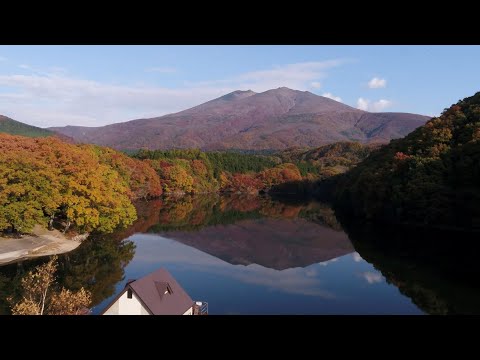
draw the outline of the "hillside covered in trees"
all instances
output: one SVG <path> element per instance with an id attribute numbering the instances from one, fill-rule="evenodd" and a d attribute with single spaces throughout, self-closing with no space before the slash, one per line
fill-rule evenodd
<path id="1" fill-rule="evenodd" d="M 13 135 L 20 135 L 30 137 L 42 137 L 55 136 L 56 134 L 55 132 L 45 129 L 40 128 L 22 123 L 14 120 L 0 114 L 0 133 L 5 133 Z M 63 136 L 66 138 L 66 136 L 62 135 Z"/>
<path id="2" fill-rule="evenodd" d="M 142 197 L 158 197 L 162 192 L 157 174 L 147 164 L 112 150 L 91 145 L 72 145 L 53 137 L 41 138 L 31 138 L 0 134 L 0 231 L 27 232 L 36 224 L 52 226 L 54 222 L 62 223 L 66 231 L 72 224 L 79 232 L 88 232 L 94 230 L 109 232 L 117 227 L 130 225 L 136 218 L 135 209 L 130 201 Z"/>
<path id="3" fill-rule="evenodd" d="M 269 155 L 261 155 L 245 154 L 234 152 L 204 152 L 196 149 L 180 150 L 141 150 L 132 156 L 144 160 L 156 170 L 162 182 L 163 192 L 183 193 L 222 192 L 255 193 L 261 191 L 267 192 L 282 184 L 292 184 L 288 191 L 297 191 L 308 182 L 315 182 L 344 172 L 365 158 L 372 147 L 352 142 L 340 142 L 308 150 L 292 149 Z"/>
<path id="4" fill-rule="evenodd" d="M 372 150 L 379 147 L 379 144 L 364 145 L 357 142 L 348 142 L 337 142 L 316 148 L 304 149 L 288 149 L 277 154 L 283 162 L 291 162 L 298 166 L 302 176 L 308 176 L 321 179 L 325 179 L 335 175 L 342 174 L 366 158 Z"/>
<path id="5" fill-rule="evenodd" d="M 32 138 L 0 134 L 0 232 L 28 232 L 37 224 L 50 227 L 54 226 L 65 231 L 71 228 L 79 232 L 111 232 L 117 227 L 130 225 L 136 217 L 135 209 L 130 201 L 157 197 L 163 194 L 188 194 L 221 192 L 255 194 L 275 189 L 295 193 L 305 188 L 305 183 L 312 185 L 317 181 L 345 171 L 363 159 L 370 152 L 369 147 L 354 143 L 337 143 L 307 151 L 291 150 L 267 156 L 226 152 L 203 152 L 199 150 L 142 150 L 131 157 L 112 149 L 93 145 L 78 145 L 67 143 L 53 137 Z"/>
<path id="6" fill-rule="evenodd" d="M 403 139 L 393 140 L 389 144 L 375 151 L 365 160 L 346 174 L 339 182 L 336 195 L 340 210 L 354 217 L 374 222 L 393 222 L 448 226 L 480 229 L 480 92 L 472 96 L 464 99 L 444 111 L 440 117 L 432 119 Z"/>

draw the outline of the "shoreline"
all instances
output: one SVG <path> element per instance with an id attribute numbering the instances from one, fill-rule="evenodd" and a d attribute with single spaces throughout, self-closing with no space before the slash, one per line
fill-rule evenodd
<path id="1" fill-rule="evenodd" d="M 81 240 L 77 239 L 69 239 L 64 234 L 57 230 L 50 231 L 42 228 L 37 225 L 33 229 L 31 234 L 26 234 L 19 238 L 12 238 L 0 237 L 0 266 L 14 263 L 18 261 L 44 256 L 61 254 L 69 252 L 75 249 L 81 244 Z"/>

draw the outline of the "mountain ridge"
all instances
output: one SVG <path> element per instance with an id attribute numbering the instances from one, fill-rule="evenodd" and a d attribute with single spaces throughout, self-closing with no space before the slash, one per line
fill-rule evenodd
<path id="1" fill-rule="evenodd" d="M 92 143 L 124 150 L 129 149 L 133 150 L 142 148 L 153 149 L 186 148 L 199 148 L 205 150 L 224 150 L 233 148 L 247 150 L 279 150 L 294 146 L 315 147 L 338 141 L 387 142 L 391 139 L 404 136 L 426 122 L 430 117 L 415 114 L 390 112 L 382 113 L 372 113 L 357 109 L 331 99 L 317 95 L 307 91 L 299 91 L 283 87 L 259 93 L 238 90 L 188 109 L 175 113 L 152 118 L 140 119 L 98 127 L 65 126 L 48 129 L 71 137 L 79 142 Z"/>

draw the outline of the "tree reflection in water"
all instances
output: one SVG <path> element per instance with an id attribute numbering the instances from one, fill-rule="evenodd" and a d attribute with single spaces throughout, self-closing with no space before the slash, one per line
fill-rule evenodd
<path id="1" fill-rule="evenodd" d="M 430 314 L 480 314 L 480 288 L 477 283 L 480 273 L 475 256 L 480 249 L 475 234 L 419 229 L 407 230 L 399 226 L 384 228 L 374 228 L 352 223 L 343 219 L 339 222 L 333 210 L 326 204 L 292 198 L 276 199 L 266 196 L 208 194 L 204 195 L 163 198 L 136 204 L 138 220 L 129 228 L 107 235 L 94 235 L 73 252 L 59 256 L 58 284 L 72 290 L 77 290 L 84 287 L 92 293 L 94 306 L 116 293 L 116 285 L 125 279 L 125 268 L 135 256 L 135 244 L 127 238 L 136 233 L 156 233 L 178 241 L 233 264 L 258 264 L 267 268 L 279 270 L 306 266 L 356 251 L 365 260 L 373 265 L 392 284 L 424 311 Z M 21 277 L 27 272 L 48 259 L 39 258 L 0 267 L 0 314 L 9 314 L 9 307 L 6 299 L 9 295 L 18 298 Z"/>
<path id="2" fill-rule="evenodd" d="M 442 230 L 434 230 L 426 228 L 411 228 L 399 226 L 391 227 L 377 227 L 353 225 L 343 220 L 342 224 L 356 250 L 362 258 L 373 265 L 386 278 L 387 282 L 396 286 L 400 292 L 411 299 L 413 303 L 428 314 L 480 314 L 480 295 L 478 257 L 480 246 L 478 242 L 478 233 L 458 232 Z"/>
<path id="3" fill-rule="evenodd" d="M 115 293 L 115 285 L 124 279 L 124 267 L 134 258 L 135 244 L 130 241 L 123 241 L 107 236 L 94 236 L 86 241 L 73 252 L 58 256 L 57 284 L 75 291 L 83 287 L 92 293 L 92 307 Z M 10 314 L 10 308 L 6 298 L 12 296 L 17 299 L 20 295 L 20 281 L 25 274 L 37 266 L 48 261 L 49 257 L 24 261 L 0 267 L 0 314 Z"/>

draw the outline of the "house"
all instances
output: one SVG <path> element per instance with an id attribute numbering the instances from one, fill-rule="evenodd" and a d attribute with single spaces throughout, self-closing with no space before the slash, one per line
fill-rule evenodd
<path id="1" fill-rule="evenodd" d="M 199 313 L 199 310 L 207 303 L 195 302 L 190 297 L 166 269 L 162 268 L 137 280 L 128 281 L 125 287 L 107 307 L 103 310 L 102 315 L 191 315 Z"/>

